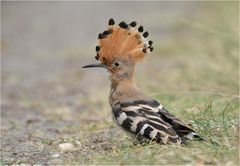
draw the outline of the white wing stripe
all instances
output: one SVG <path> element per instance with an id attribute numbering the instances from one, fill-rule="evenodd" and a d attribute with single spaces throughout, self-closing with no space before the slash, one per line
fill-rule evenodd
<path id="1" fill-rule="evenodd" d="M 141 135 L 145 135 L 144 134 L 145 129 L 150 125 L 146 124 L 143 124 L 145 125 L 141 128 L 140 133 Z"/>
<path id="2" fill-rule="evenodd" d="M 122 112 L 118 118 L 117 119 L 120 125 L 121 123 L 122 125 L 122 123 L 126 118 L 127 120 L 127 116 L 126 113 Z"/>
<path id="3" fill-rule="evenodd" d="M 150 138 L 154 139 L 155 138 L 157 134 L 157 130 L 154 129 L 151 133 L 150 136 Z"/>
<path id="4" fill-rule="evenodd" d="M 158 112 L 160 108 L 161 110 L 163 107 L 161 104 L 157 107 L 152 107 L 148 105 L 142 104 L 137 105 L 139 106 L 133 106 L 123 107 L 122 110 L 129 111 L 135 111 L 139 109 L 146 108 L 152 110 L 154 112 Z"/>
<path id="5" fill-rule="evenodd" d="M 122 110 L 127 111 L 135 111 L 142 108 L 143 107 L 137 106 L 130 106 L 126 107 L 123 107 Z"/>
<path id="6" fill-rule="evenodd" d="M 138 105 L 142 107 L 142 108 L 146 108 L 152 110 L 154 112 L 158 112 L 158 107 L 153 107 L 146 105 L 142 104 Z"/>
<path id="7" fill-rule="evenodd" d="M 133 118 L 129 118 L 133 120 L 133 122 L 130 130 L 134 132 L 136 132 L 137 126 L 138 123 L 145 120 L 145 118 L 140 117 L 137 117 Z"/>
<path id="8" fill-rule="evenodd" d="M 159 110 L 160 108 L 160 110 L 164 107 L 160 104 L 158 107 Z"/>

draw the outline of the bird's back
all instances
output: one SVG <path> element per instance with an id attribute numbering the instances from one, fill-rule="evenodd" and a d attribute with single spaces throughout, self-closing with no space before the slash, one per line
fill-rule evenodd
<path id="1" fill-rule="evenodd" d="M 136 137 L 138 140 L 146 139 L 158 142 L 164 144 L 171 142 L 176 143 L 184 143 L 187 139 L 191 139 L 194 137 L 198 137 L 196 133 L 186 124 L 167 111 L 157 100 L 152 99 L 150 100 L 135 100 L 121 101 L 117 102 L 112 106 L 113 116 L 115 122 L 119 126 L 125 131 Z"/>

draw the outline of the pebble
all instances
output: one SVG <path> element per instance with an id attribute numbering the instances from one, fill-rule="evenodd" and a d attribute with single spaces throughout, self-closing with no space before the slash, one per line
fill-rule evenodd
<path id="1" fill-rule="evenodd" d="M 57 158 L 61 155 L 57 154 L 54 154 L 53 153 L 52 158 Z"/>
<path id="2" fill-rule="evenodd" d="M 63 143 L 59 144 L 59 146 L 62 152 L 70 152 L 78 150 L 77 149 L 77 148 L 74 144 L 70 143 Z"/>

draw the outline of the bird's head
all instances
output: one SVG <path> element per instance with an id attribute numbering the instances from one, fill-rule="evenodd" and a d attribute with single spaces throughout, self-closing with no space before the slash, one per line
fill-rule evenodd
<path id="1" fill-rule="evenodd" d="M 135 64 L 135 62 L 129 59 L 120 57 L 122 58 L 115 58 L 112 62 L 108 64 L 102 63 L 91 64 L 89 65 L 83 66 L 83 68 L 87 68 L 98 67 L 107 69 L 109 73 L 109 77 L 111 81 L 116 81 L 116 82 L 127 79 L 132 79 L 133 77 L 134 70 Z"/>
<path id="2" fill-rule="evenodd" d="M 136 22 L 134 22 L 127 24 L 124 22 L 119 23 L 119 25 L 115 25 L 114 19 L 109 19 L 109 29 L 98 35 L 99 44 L 96 48 L 97 55 L 95 57 L 96 61 L 97 60 L 101 62 L 99 63 L 83 66 L 83 68 L 99 67 L 104 68 L 108 70 L 110 74 L 110 81 L 120 81 L 126 79 L 132 79 L 134 71 L 135 64 L 143 59 L 147 53 L 153 52 L 152 41 L 146 40 L 149 32 L 144 32 L 143 26 L 136 27 Z"/>

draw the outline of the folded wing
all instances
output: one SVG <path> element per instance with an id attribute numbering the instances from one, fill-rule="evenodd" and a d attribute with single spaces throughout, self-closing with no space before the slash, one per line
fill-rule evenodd
<path id="1" fill-rule="evenodd" d="M 137 100 L 139 101 L 134 101 L 121 103 L 117 103 L 113 108 L 114 120 L 121 128 L 127 132 L 137 136 L 139 139 L 146 138 L 150 140 L 156 141 L 156 142 L 165 144 L 169 142 L 177 143 L 181 143 L 183 137 L 198 137 L 193 130 L 189 128 L 186 124 L 164 109 L 160 103 L 155 100 L 149 100 L 151 101 L 143 100 Z"/>

